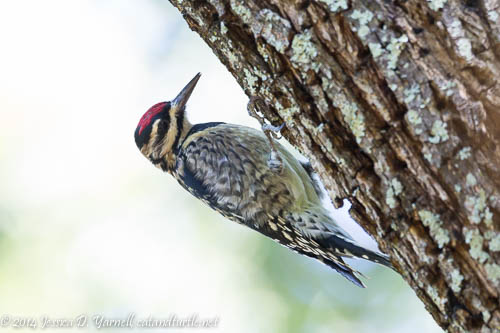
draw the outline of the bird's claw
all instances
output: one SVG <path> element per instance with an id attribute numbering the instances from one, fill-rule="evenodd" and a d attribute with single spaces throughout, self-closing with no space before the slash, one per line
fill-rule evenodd
<path id="1" fill-rule="evenodd" d="M 261 98 L 256 96 L 252 96 L 247 104 L 247 108 L 249 115 L 257 119 L 261 125 L 262 130 L 268 139 L 271 149 L 271 151 L 268 160 L 268 165 L 270 169 L 274 172 L 280 173 L 283 169 L 283 164 L 282 159 L 279 153 L 276 149 L 273 139 L 281 139 L 281 136 L 276 135 L 282 131 L 280 130 L 284 127 L 285 123 L 279 126 L 274 126 L 270 124 L 265 123 L 265 118 L 257 113 L 258 112 L 257 103 L 260 103 L 260 107 L 266 107 L 265 103 Z"/>
<path id="2" fill-rule="evenodd" d="M 271 124 L 263 124 L 262 126 L 262 130 L 271 132 L 274 138 L 278 140 L 282 138 L 282 136 L 280 132 L 283 128 L 285 125 L 285 123 L 284 123 L 279 126 L 275 126 Z M 277 135 L 280 134 L 279 136 Z"/>

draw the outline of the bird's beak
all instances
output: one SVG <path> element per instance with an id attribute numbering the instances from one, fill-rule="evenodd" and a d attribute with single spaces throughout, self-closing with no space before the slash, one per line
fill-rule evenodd
<path id="1" fill-rule="evenodd" d="M 192 93 L 197 83 L 201 76 L 201 73 L 198 73 L 182 90 L 172 102 L 172 106 L 179 110 L 183 110 L 182 109 L 186 104 Z"/>

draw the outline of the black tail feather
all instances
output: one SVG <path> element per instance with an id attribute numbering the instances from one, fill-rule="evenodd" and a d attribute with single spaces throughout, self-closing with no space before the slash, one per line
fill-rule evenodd
<path id="1" fill-rule="evenodd" d="M 350 267 L 340 258 L 338 258 L 337 261 L 330 260 L 324 259 L 321 260 L 323 263 L 332 268 L 344 277 L 353 283 L 357 286 L 362 288 L 366 288 L 366 287 L 360 279 L 355 275 L 360 273 L 354 270 Z"/>
<path id="2" fill-rule="evenodd" d="M 392 265 L 388 256 L 384 254 L 375 252 L 362 247 L 349 240 L 340 237 L 335 235 L 330 235 L 325 241 L 326 245 L 332 247 L 341 257 L 343 253 L 345 257 L 356 257 L 374 262 L 385 266 L 389 268 L 394 269 L 393 265 Z"/>

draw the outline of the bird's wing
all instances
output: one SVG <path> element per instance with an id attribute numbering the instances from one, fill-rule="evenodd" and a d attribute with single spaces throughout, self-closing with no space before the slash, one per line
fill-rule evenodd
<path id="1" fill-rule="evenodd" d="M 236 212 L 252 223 L 263 223 L 270 215 L 278 215 L 283 208 L 303 205 L 309 201 L 309 196 L 317 196 L 307 174 L 297 160 L 292 160 L 284 154 L 284 161 L 283 172 L 279 174 L 271 171 L 267 164 L 267 160 L 271 150 L 266 137 L 259 131 L 247 127 L 227 124 L 220 124 L 194 133 L 187 137 L 179 150 L 176 168 L 179 182 L 197 197 L 203 200 L 219 211 Z M 305 184 L 303 178 L 307 179 Z"/>

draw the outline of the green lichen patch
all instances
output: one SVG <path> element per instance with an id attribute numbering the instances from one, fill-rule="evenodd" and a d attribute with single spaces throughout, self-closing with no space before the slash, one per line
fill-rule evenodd
<path id="1" fill-rule="evenodd" d="M 436 120 L 433 124 L 431 131 L 431 137 L 429 137 L 428 141 L 434 144 L 441 143 L 447 141 L 449 137 L 448 134 L 446 127 L 447 129 L 447 124 L 440 120 Z"/>
<path id="2" fill-rule="evenodd" d="M 409 123 L 415 126 L 418 125 L 422 124 L 422 119 L 417 111 L 411 110 L 409 110 L 406 115 L 406 117 Z"/>
<path id="3" fill-rule="evenodd" d="M 460 185 L 456 184 L 454 187 L 455 191 L 458 193 L 460 193 L 462 189 Z"/>
<path id="4" fill-rule="evenodd" d="M 411 103 L 416 97 L 419 93 L 420 95 L 420 89 L 418 85 L 416 84 L 415 84 L 410 88 L 408 88 L 403 91 L 404 97 L 404 102 L 407 104 Z"/>
<path id="5" fill-rule="evenodd" d="M 424 158 L 431 164 L 433 163 L 433 159 L 432 161 L 433 156 L 431 152 L 427 152 L 425 153 L 424 154 Z"/>
<path id="6" fill-rule="evenodd" d="M 317 50 L 315 45 L 312 41 L 312 34 L 310 30 L 306 30 L 304 33 L 295 35 L 292 42 L 292 54 L 291 61 L 297 63 L 303 64 L 307 64 L 313 62 L 313 61 L 317 55 Z"/>
<path id="7" fill-rule="evenodd" d="M 325 97 L 325 94 L 321 86 L 317 85 L 311 85 L 310 88 L 310 92 L 316 103 L 320 111 L 320 112 L 325 114 L 329 112 L 329 106 L 327 101 Z"/>
<path id="8" fill-rule="evenodd" d="M 487 13 L 487 15 L 489 20 L 495 23 L 498 23 L 499 17 L 499 15 L 497 11 L 496 10 L 492 10 Z"/>
<path id="9" fill-rule="evenodd" d="M 237 57 L 235 53 L 227 48 L 223 48 L 222 50 L 223 52 L 226 56 L 231 65 L 232 64 L 234 68 L 239 68 L 240 66 L 239 58 Z"/>
<path id="10" fill-rule="evenodd" d="M 399 179 L 393 178 L 391 182 L 393 188 L 396 195 L 398 195 L 402 192 L 403 188 L 402 184 L 397 180 Z"/>
<path id="11" fill-rule="evenodd" d="M 343 116 L 344 121 L 346 122 L 355 137 L 357 144 L 361 143 L 366 131 L 366 127 L 365 118 L 355 102 L 349 100 L 339 87 L 333 84 L 332 81 L 324 80 L 322 82 L 322 88 L 331 100 L 331 104 L 336 108 L 340 110 Z M 364 147 L 369 152 L 371 147 Z"/>
<path id="12" fill-rule="evenodd" d="M 279 52 L 283 54 L 290 44 L 289 39 L 291 28 L 290 22 L 271 10 L 269 9 L 261 9 L 255 18 L 251 11 L 247 6 L 245 2 L 241 0 L 231 0 L 230 4 L 233 12 L 241 18 L 242 22 L 248 25 L 255 37 L 262 37 L 266 42 L 274 47 Z"/>
<path id="13" fill-rule="evenodd" d="M 381 45 L 382 44 L 376 43 L 369 43 L 368 45 L 371 53 L 374 58 L 377 58 L 383 54 L 383 49 Z"/>
<path id="14" fill-rule="evenodd" d="M 348 9 L 348 5 L 347 0 L 319 0 L 322 2 L 326 4 L 331 12 L 340 12 L 340 11 Z"/>
<path id="15" fill-rule="evenodd" d="M 373 13 L 368 10 L 365 11 L 361 11 L 357 9 L 356 8 L 350 16 L 351 19 L 358 21 L 359 27 L 352 30 L 357 31 L 358 36 L 363 40 L 370 33 L 370 29 L 368 25 L 368 23 L 372 20 L 374 16 Z"/>
<path id="16" fill-rule="evenodd" d="M 468 61 L 472 60 L 473 58 L 472 48 L 470 40 L 466 38 L 460 38 L 457 42 L 457 46 L 459 54 Z"/>
<path id="17" fill-rule="evenodd" d="M 393 37 L 390 41 L 386 48 L 388 52 L 387 56 L 388 64 L 387 62 L 387 67 L 391 70 L 395 70 L 397 67 L 398 60 L 400 55 L 404 49 L 405 45 L 408 41 L 408 37 L 404 34 L 399 37 L 400 38 Z"/>
<path id="18" fill-rule="evenodd" d="M 471 147 L 464 147 L 458 152 L 457 157 L 460 160 L 464 160 L 470 157 L 471 155 Z"/>
<path id="19" fill-rule="evenodd" d="M 492 219 L 493 215 L 490 210 L 487 204 L 487 198 L 484 189 L 480 189 L 478 195 L 467 196 L 464 204 L 466 208 L 470 213 L 469 218 L 472 222 L 477 224 L 483 221 L 487 225 L 492 225 Z M 467 180 L 468 185 L 471 183 L 472 179 Z"/>
<path id="20" fill-rule="evenodd" d="M 449 243 L 450 239 L 448 231 L 442 227 L 442 223 L 440 220 L 440 215 L 432 213 L 431 211 L 425 210 L 420 210 L 418 213 L 419 216 L 424 225 L 428 227 L 430 231 L 430 234 L 437 243 L 439 248 L 441 248 L 445 245 Z"/>
<path id="21" fill-rule="evenodd" d="M 439 309 L 443 310 L 445 307 L 446 302 L 447 304 L 447 298 L 445 297 L 440 296 L 438 290 L 429 284 L 426 287 L 426 291 L 427 293 L 434 303 L 435 304 L 437 305 Z"/>
<path id="22" fill-rule="evenodd" d="M 477 180 L 476 180 L 475 176 L 470 173 L 468 173 L 466 177 L 466 182 L 467 186 L 472 187 L 470 186 L 475 186 L 477 184 Z"/>
<path id="23" fill-rule="evenodd" d="M 354 19 L 358 21 L 360 25 L 365 25 L 369 23 L 373 18 L 373 13 L 367 10 L 365 11 L 361 11 L 357 9 L 353 11 L 353 13 L 349 16 L 353 19 Z"/>
<path id="24" fill-rule="evenodd" d="M 427 0 L 427 1 L 429 4 L 429 6 L 432 10 L 437 11 L 443 8 L 447 1 L 448 0 Z"/>
<path id="25" fill-rule="evenodd" d="M 324 127 L 325 125 L 326 124 L 322 123 L 320 124 L 315 128 L 315 132 L 319 133 L 324 131 Z"/>
<path id="26" fill-rule="evenodd" d="M 469 252 L 472 258 L 478 260 L 480 263 L 484 263 L 489 257 L 488 253 L 483 250 L 483 244 L 484 240 L 478 230 L 474 229 L 470 230 L 471 229 L 465 229 L 464 236 L 465 234 L 465 240 L 467 244 L 469 244 L 470 248 Z"/>
<path id="27" fill-rule="evenodd" d="M 278 113 L 283 119 L 287 124 L 287 126 L 293 124 L 293 118 L 295 115 L 300 113 L 300 108 L 297 106 L 293 106 L 286 108 L 284 108 L 278 101 L 275 106 Z"/>
<path id="28" fill-rule="evenodd" d="M 220 31 L 222 34 L 226 34 L 228 30 L 224 22 L 221 22 L 220 25 Z"/>
<path id="29" fill-rule="evenodd" d="M 353 102 L 342 105 L 341 109 L 344 119 L 350 128 L 352 132 L 355 137 L 358 144 L 360 143 L 365 134 L 366 128 L 364 116 L 359 110 L 357 105 Z"/>
<path id="30" fill-rule="evenodd" d="M 496 252 L 500 251 L 500 234 L 493 231 L 488 231 L 485 235 L 485 237 L 488 241 L 489 239 L 488 245 L 490 250 L 494 252 Z"/>
<path id="31" fill-rule="evenodd" d="M 452 81 L 447 81 L 439 87 L 444 91 L 446 96 L 448 96 L 448 97 L 452 95 L 454 91 L 453 89 L 456 85 L 456 83 Z"/>
<path id="32" fill-rule="evenodd" d="M 365 135 L 366 127 L 364 115 L 360 111 L 356 103 L 348 100 L 345 94 L 340 91 L 339 89 L 335 89 L 335 93 L 331 92 L 328 96 L 332 98 L 332 104 L 341 111 L 345 122 L 347 123 L 355 137 L 357 142 L 360 143 Z M 330 89 L 337 88 L 332 86 Z"/>
<path id="33" fill-rule="evenodd" d="M 316 126 L 314 124 L 310 119 L 306 118 L 302 118 L 301 121 L 305 128 L 309 130 L 313 135 L 318 136 L 324 129 L 324 123 L 322 123 Z"/>
<path id="34" fill-rule="evenodd" d="M 245 2 L 242 0 L 231 0 L 230 3 L 233 12 L 240 17 L 245 24 L 249 24 L 250 26 L 253 17 L 251 12 L 249 8 L 245 6 Z"/>
<path id="35" fill-rule="evenodd" d="M 263 25 L 259 35 L 262 37 L 280 53 L 284 53 L 289 46 L 289 41 L 288 36 L 290 32 L 291 26 L 288 20 L 286 20 L 274 12 L 268 9 L 264 9 L 259 12 L 259 21 L 261 21 Z"/>
<path id="36" fill-rule="evenodd" d="M 254 95 L 256 91 L 255 86 L 258 81 L 258 77 L 250 72 L 247 68 L 244 68 L 243 70 L 245 77 L 245 78 L 247 85 L 246 85 L 249 89 L 252 95 Z"/>
<path id="37" fill-rule="evenodd" d="M 498 264 L 494 263 L 489 263 L 485 265 L 485 268 L 488 278 L 495 283 L 496 283 L 500 282 L 500 267 Z"/>
<path id="38" fill-rule="evenodd" d="M 422 99 L 421 87 L 417 83 L 410 85 L 406 86 L 403 90 L 403 101 L 407 106 L 409 110 L 406 115 L 406 118 L 409 124 L 414 130 L 415 134 L 419 135 L 423 132 L 423 128 L 420 125 L 423 123 L 420 111 L 419 109 L 425 104 Z M 408 63 L 404 64 L 408 66 Z M 403 68 L 407 68 L 404 65 Z"/>
<path id="39" fill-rule="evenodd" d="M 238 53 L 234 51 L 231 40 L 219 40 L 219 36 L 215 34 L 210 36 L 210 41 L 213 43 L 219 43 L 219 49 L 224 56 L 225 56 L 231 67 L 239 70 L 241 67 L 241 62 Z M 229 43 L 227 44 L 223 43 L 225 42 Z"/>
<path id="40" fill-rule="evenodd" d="M 386 192 L 386 204 L 392 209 L 396 207 L 396 199 L 394 195 L 394 192 L 392 187 L 389 187 Z"/>
<path id="41" fill-rule="evenodd" d="M 464 280 L 464 277 L 463 277 L 458 269 L 453 269 L 451 272 L 450 276 L 451 280 L 450 288 L 455 292 L 457 293 L 460 292 L 461 288 L 462 281 Z"/>
<path id="42" fill-rule="evenodd" d="M 448 31 L 453 41 L 455 41 L 456 49 L 457 53 L 463 58 L 467 61 L 471 61 L 474 56 L 472 52 L 472 48 L 470 40 L 466 37 L 464 32 L 465 30 L 461 21 L 457 18 L 453 18 L 453 20 L 446 25 Z"/>
<path id="43" fill-rule="evenodd" d="M 484 322 L 488 322 L 491 317 L 491 313 L 488 311 L 486 310 L 481 312 Z"/>
<path id="44" fill-rule="evenodd" d="M 400 194 L 402 192 L 403 188 L 402 184 L 401 184 L 397 178 L 393 178 L 390 183 L 389 187 L 387 188 L 386 195 L 386 204 L 392 209 L 396 207 L 396 196 Z"/>
<path id="45" fill-rule="evenodd" d="M 430 102 L 430 98 L 429 97 L 427 98 L 420 104 L 419 108 L 421 109 L 425 109 Z"/>

